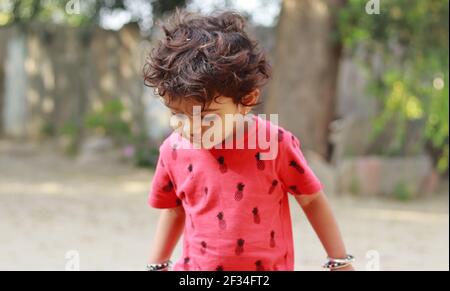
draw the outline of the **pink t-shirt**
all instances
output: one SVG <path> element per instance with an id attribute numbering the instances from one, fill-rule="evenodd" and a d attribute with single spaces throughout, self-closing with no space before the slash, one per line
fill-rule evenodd
<path id="1" fill-rule="evenodd" d="M 294 270 L 294 253 L 291 220 L 287 194 L 300 195 L 312 194 L 321 190 L 323 186 L 308 165 L 302 153 L 299 140 L 288 131 L 270 122 L 255 116 L 255 126 L 249 128 L 243 138 L 246 142 L 249 136 L 256 134 L 260 128 L 277 131 L 278 154 L 274 160 L 263 160 L 259 158 L 261 151 L 259 146 L 253 149 L 186 149 L 188 140 L 180 137 L 179 133 L 172 133 L 161 145 L 159 158 L 148 199 L 148 203 L 155 208 L 171 208 L 183 205 L 186 215 L 183 239 L 183 255 L 174 265 L 173 270 L 234 270 Z"/>

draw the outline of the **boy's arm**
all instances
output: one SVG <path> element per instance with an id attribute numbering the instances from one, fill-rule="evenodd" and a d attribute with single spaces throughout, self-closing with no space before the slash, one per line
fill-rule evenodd
<path id="1" fill-rule="evenodd" d="M 181 235 L 184 228 L 185 218 L 185 214 L 183 206 L 178 206 L 180 207 L 166 209 L 162 209 L 158 222 L 150 254 L 148 261 L 149 264 L 156 263 L 160 263 L 166 260 L 170 259 L 173 251 Z"/>
<path id="2" fill-rule="evenodd" d="M 336 220 L 332 211 L 329 203 L 323 191 L 320 191 L 311 195 L 294 195 L 298 203 L 299 203 L 320 240 L 327 254 L 331 258 L 345 258 L 347 254 L 343 240 Z M 352 265 L 338 270 L 353 270 Z"/>

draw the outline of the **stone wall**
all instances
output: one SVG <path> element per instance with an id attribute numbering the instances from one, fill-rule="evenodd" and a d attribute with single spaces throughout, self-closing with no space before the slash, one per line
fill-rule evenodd
<path id="1" fill-rule="evenodd" d="M 23 137 L 38 137 L 44 129 L 58 130 L 67 123 L 80 124 L 88 113 L 100 108 L 107 100 L 121 99 L 130 112 L 124 114 L 124 118 L 132 119 L 133 125 L 139 129 L 143 126 L 143 85 L 141 74 L 146 42 L 141 39 L 138 28 L 133 25 L 126 26 L 119 31 L 107 31 L 97 27 L 75 28 L 39 24 L 22 27 L 8 27 L 0 30 L 0 66 L 3 70 L 0 76 L 0 107 L 3 132 L 6 136 Z"/>

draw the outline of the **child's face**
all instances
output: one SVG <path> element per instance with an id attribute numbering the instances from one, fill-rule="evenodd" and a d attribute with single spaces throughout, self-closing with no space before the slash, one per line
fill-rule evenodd
<path id="1" fill-rule="evenodd" d="M 172 127 L 192 142 L 198 144 L 202 144 L 201 142 L 203 139 L 203 146 L 212 146 L 221 142 L 226 138 L 233 133 L 234 127 L 234 118 L 224 118 L 228 115 L 233 117 L 237 114 L 245 114 L 248 109 L 240 105 L 234 103 L 232 98 L 220 96 L 202 110 L 200 103 L 178 101 L 170 105 L 170 108 L 173 115 L 174 122 L 171 122 Z M 203 138 L 207 132 L 207 136 L 214 135 L 213 140 L 208 140 L 208 138 Z M 180 122 L 184 124 L 180 126 Z"/>

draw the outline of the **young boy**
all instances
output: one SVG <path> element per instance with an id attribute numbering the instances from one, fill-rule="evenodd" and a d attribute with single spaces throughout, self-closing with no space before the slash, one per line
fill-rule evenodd
<path id="1" fill-rule="evenodd" d="M 294 270 L 294 252 L 288 195 L 293 195 L 301 206 L 321 241 L 328 255 L 327 268 L 333 270 L 352 270 L 353 257 L 347 254 L 336 222 L 324 193 L 322 185 L 310 168 L 302 153 L 299 140 L 288 131 L 271 122 L 249 114 L 252 107 L 258 103 L 260 89 L 270 77 L 270 68 L 265 56 L 245 31 L 245 20 L 233 11 L 210 16 L 202 16 L 177 12 L 167 24 L 163 25 L 165 36 L 151 53 L 144 70 L 145 84 L 154 88 L 172 112 L 175 131 L 163 142 L 148 201 L 151 206 L 162 209 L 148 263 L 148 270 L 169 270 L 171 264 L 170 257 L 183 232 L 183 256 L 173 265 L 173 270 L 254 270 L 259 271 Z"/>

